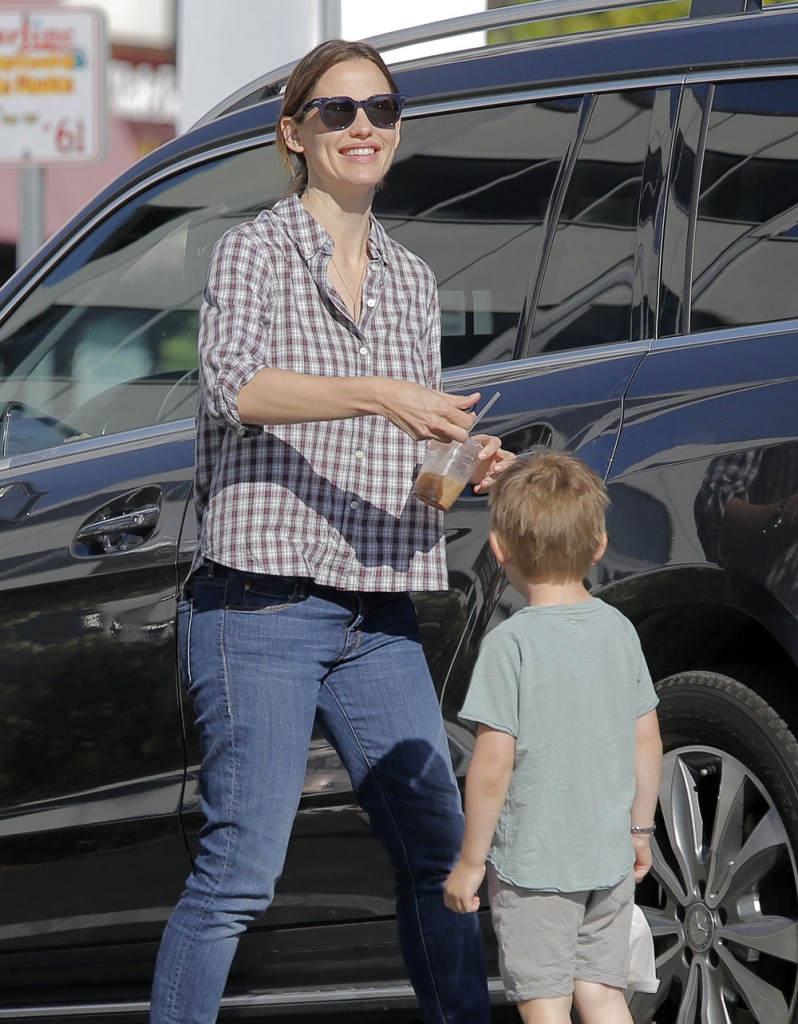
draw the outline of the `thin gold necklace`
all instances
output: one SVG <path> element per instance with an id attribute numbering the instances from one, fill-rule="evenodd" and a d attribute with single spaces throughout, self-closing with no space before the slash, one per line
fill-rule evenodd
<path id="1" fill-rule="evenodd" d="M 362 290 L 365 278 L 368 261 L 367 253 L 364 253 L 363 260 L 358 283 L 356 293 L 352 292 L 347 284 L 340 267 L 335 259 L 334 255 L 331 255 L 331 260 L 338 274 L 340 281 L 350 298 L 353 308 L 353 317 L 355 324 L 359 320 L 362 297 Z"/>

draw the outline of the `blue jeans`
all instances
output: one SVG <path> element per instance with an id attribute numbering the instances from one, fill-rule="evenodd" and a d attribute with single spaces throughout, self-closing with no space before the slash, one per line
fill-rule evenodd
<path id="1" fill-rule="evenodd" d="M 215 1019 L 240 934 L 270 906 L 301 794 L 314 719 L 335 748 L 351 778 L 355 794 L 389 856 L 395 877 L 399 938 L 405 964 L 427 1022 L 440 1024 L 488 1024 L 490 1016 L 482 942 L 476 915 L 461 916 L 445 909 L 441 888 L 459 852 L 463 826 L 462 810 L 439 707 L 419 640 L 414 607 L 409 595 L 353 593 L 317 586 L 312 581 L 242 573 L 208 563 L 193 576 L 179 610 L 180 667 L 195 706 L 202 750 L 201 797 L 205 819 L 195 868 L 165 930 L 158 957 L 151 1003 L 151 1024 L 207 1024 Z"/>

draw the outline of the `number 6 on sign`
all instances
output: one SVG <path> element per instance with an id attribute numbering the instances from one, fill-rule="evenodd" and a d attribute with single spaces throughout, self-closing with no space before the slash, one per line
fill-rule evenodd
<path id="1" fill-rule="evenodd" d="M 83 153 L 85 149 L 85 122 L 79 119 L 73 124 L 68 118 L 60 120 L 56 127 L 55 136 L 55 145 L 58 153 Z"/>

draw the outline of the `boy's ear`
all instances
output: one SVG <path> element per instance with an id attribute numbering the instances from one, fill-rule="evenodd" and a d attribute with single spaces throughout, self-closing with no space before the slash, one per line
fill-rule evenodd
<path id="1" fill-rule="evenodd" d="M 602 535 L 599 545 L 593 558 L 593 564 L 598 563 L 603 557 L 606 551 L 608 544 L 608 535 L 605 530 Z"/>
<path id="2" fill-rule="evenodd" d="M 492 530 L 489 535 L 489 541 L 491 549 L 500 566 L 503 567 L 511 560 L 509 554 L 502 544 L 501 540 L 497 536 Z"/>

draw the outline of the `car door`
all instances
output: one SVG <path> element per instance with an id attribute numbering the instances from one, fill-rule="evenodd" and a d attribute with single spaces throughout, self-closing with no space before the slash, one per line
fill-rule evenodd
<path id="1" fill-rule="evenodd" d="M 177 818 L 183 779 L 183 759 L 174 662 L 174 602 L 179 534 L 189 491 L 193 446 L 190 429 L 149 440 L 111 442 L 95 447 L 84 442 L 44 452 L 41 459 L 6 459 L 0 472 L 0 535 L 4 552 L 0 574 L 0 878 L 0 1006 L 62 1000 L 117 982 L 122 971 L 144 992 L 152 950 L 176 883 L 186 870 L 186 856 Z M 74 959 L 73 949 L 114 944 L 114 955 Z"/>
<path id="2" fill-rule="evenodd" d="M 35 276 L 37 282 L 7 304 L 0 327 L 0 909 L 0 1006 L 8 1008 L 114 997 L 146 999 L 159 935 L 191 865 L 179 821 L 184 785 L 184 735 L 175 659 L 175 596 L 192 550 L 180 544 L 193 478 L 197 310 L 209 245 L 228 222 L 221 213 L 197 203 L 191 173 L 128 196 L 79 240 L 70 241 Z"/>
<path id="3" fill-rule="evenodd" d="M 502 394 L 480 429 L 501 435 L 505 447 L 519 453 L 540 444 L 577 451 L 600 473 L 606 474 L 618 435 L 625 391 L 646 350 L 652 330 L 652 289 L 656 290 L 656 258 L 651 245 L 663 167 L 676 109 L 675 89 L 631 89 L 584 95 L 532 96 L 424 117 L 404 123 L 402 145 L 391 177 L 378 199 L 378 213 L 391 234 L 430 262 L 439 281 L 446 388 L 463 392 L 481 390 L 484 401 L 500 390 Z M 417 597 L 427 654 L 441 695 L 458 771 L 465 771 L 472 736 L 456 721 L 480 639 L 491 625 L 515 611 L 519 600 L 505 584 L 487 544 L 488 502 L 468 488 L 445 519 L 450 571 L 450 591 Z"/>
<path id="4" fill-rule="evenodd" d="M 634 378 L 627 397 L 624 425 L 610 477 L 614 516 L 630 528 L 615 531 L 608 571 L 616 581 L 647 564 L 677 568 L 703 562 L 726 570 L 705 575 L 713 597 L 755 606 L 794 652 L 795 639 L 787 619 L 798 614 L 795 589 L 782 555 L 761 545 L 762 531 L 733 532 L 722 514 L 730 496 L 744 496 L 752 508 L 786 499 L 798 488 L 794 470 L 797 304 L 794 283 L 798 266 L 798 189 L 794 172 L 798 118 L 798 77 L 762 75 L 742 79 L 690 80 L 684 92 L 668 200 L 663 268 L 660 335 Z M 643 538 L 629 502 L 657 509 Z M 717 590 L 732 583 L 732 593 Z M 647 554 L 646 541 L 655 545 Z"/>
<path id="5" fill-rule="evenodd" d="M 670 180 L 663 257 L 661 334 L 630 385 L 621 437 L 610 473 L 610 548 L 605 564 L 609 594 L 635 619 L 662 696 L 659 712 L 666 752 L 653 872 L 637 893 L 653 924 L 660 984 L 656 995 L 640 997 L 640 1019 L 699 1021 L 720 1013 L 748 1013 L 760 1019 L 788 1018 L 796 1001 L 796 907 L 798 903 L 795 666 L 798 662 L 798 545 L 794 520 L 783 514 L 798 492 L 798 293 L 794 284 L 798 275 L 798 76 L 766 70 L 691 76 L 685 88 Z"/>

